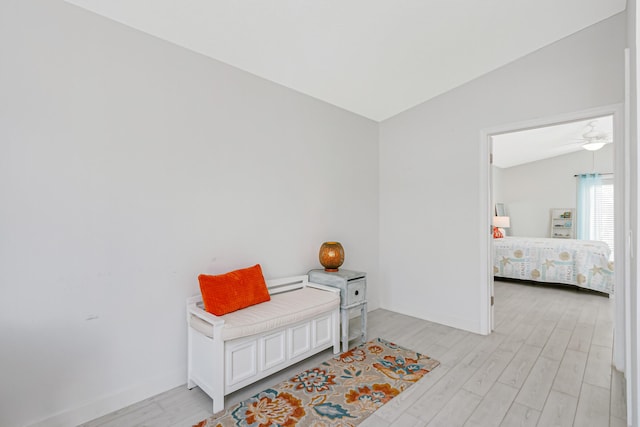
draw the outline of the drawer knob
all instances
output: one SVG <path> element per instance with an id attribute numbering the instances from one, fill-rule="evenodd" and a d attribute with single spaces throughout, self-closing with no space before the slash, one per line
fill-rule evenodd
<path id="1" fill-rule="evenodd" d="M 359 290 L 355 290 L 355 295 L 357 296 L 359 294 Z"/>

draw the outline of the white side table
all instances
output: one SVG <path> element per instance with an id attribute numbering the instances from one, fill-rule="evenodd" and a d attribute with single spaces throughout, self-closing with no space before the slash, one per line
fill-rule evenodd
<path id="1" fill-rule="evenodd" d="M 366 273 L 348 270 L 340 270 L 336 272 L 327 272 L 321 269 L 318 269 L 309 271 L 309 281 L 312 282 L 338 288 L 341 290 L 341 334 L 342 352 L 348 351 L 350 341 L 360 336 L 362 344 L 366 342 L 367 314 L 366 285 Z M 351 334 L 349 333 L 350 311 L 356 308 L 360 308 L 361 326 L 360 331 L 355 331 Z"/>

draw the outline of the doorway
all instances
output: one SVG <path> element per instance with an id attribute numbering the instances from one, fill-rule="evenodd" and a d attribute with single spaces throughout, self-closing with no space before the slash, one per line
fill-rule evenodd
<path id="1" fill-rule="evenodd" d="M 625 243 L 629 228 L 628 221 L 629 194 L 628 189 L 628 167 L 625 167 L 625 160 L 628 149 L 623 137 L 623 105 L 614 105 L 518 123 L 509 124 L 481 131 L 481 140 L 484 166 L 480 169 L 487 193 L 483 197 L 485 208 L 481 216 L 483 221 L 482 232 L 482 255 L 486 265 L 486 282 L 481 290 L 481 310 L 486 319 L 483 325 L 486 333 L 490 333 L 494 325 L 492 300 L 493 292 L 493 262 L 492 235 L 485 230 L 493 230 L 492 224 L 496 202 L 504 202 L 495 198 L 493 168 L 490 163 L 493 156 L 493 142 L 500 139 L 501 135 L 550 127 L 561 124 L 579 123 L 607 116 L 612 118 L 613 155 L 612 170 L 613 175 L 615 196 L 614 249 L 616 254 L 615 267 L 614 297 L 615 313 L 614 318 L 615 332 L 613 353 L 615 366 L 619 370 L 624 370 L 624 358 L 625 354 L 624 341 L 625 328 L 624 307 L 625 288 L 628 284 L 629 253 Z M 537 230 L 527 229 L 524 223 L 511 223 L 511 227 L 507 232 L 523 235 L 528 233 L 549 234 L 549 228 L 543 228 L 542 223 L 549 224 L 548 210 L 544 221 L 537 221 Z M 560 149 L 572 148 L 582 150 L 577 142 L 571 147 L 572 140 L 568 137 L 567 146 Z M 527 208 L 524 206 L 515 206 L 520 210 Z M 510 207 L 507 204 L 507 214 Z M 579 172 L 591 172 L 588 170 Z"/>

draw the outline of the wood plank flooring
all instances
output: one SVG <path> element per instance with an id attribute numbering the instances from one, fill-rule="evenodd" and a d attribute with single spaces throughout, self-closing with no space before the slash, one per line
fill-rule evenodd
<path id="1" fill-rule="evenodd" d="M 368 318 L 368 334 L 370 338 L 381 337 L 426 354 L 440 361 L 441 365 L 416 384 L 377 411 L 360 425 L 364 427 L 453 426 L 595 426 L 626 426 L 625 385 L 623 375 L 612 368 L 613 322 L 612 300 L 602 296 L 569 288 L 496 282 L 495 332 L 488 336 L 482 336 L 384 310 L 370 312 Z M 211 400 L 199 389 L 188 390 L 182 386 L 84 424 L 83 427 L 172 426 L 189 426 L 211 415 Z M 226 406 L 230 406 L 300 371 L 332 356 L 329 350 L 227 397 Z"/>

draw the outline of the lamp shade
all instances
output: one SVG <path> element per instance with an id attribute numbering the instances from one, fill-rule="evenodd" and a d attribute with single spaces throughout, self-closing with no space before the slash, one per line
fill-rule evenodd
<path id="1" fill-rule="evenodd" d="M 506 216 L 494 216 L 493 219 L 493 225 L 494 227 L 503 228 L 509 228 L 510 226 L 510 217 Z"/>

